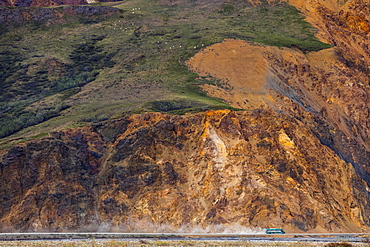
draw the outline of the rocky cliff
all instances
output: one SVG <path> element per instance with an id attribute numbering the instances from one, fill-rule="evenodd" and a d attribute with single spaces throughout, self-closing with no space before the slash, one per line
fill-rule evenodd
<path id="1" fill-rule="evenodd" d="M 280 48 L 231 39 L 205 48 L 186 62 L 187 66 L 201 77 L 214 82 L 203 84 L 202 89 L 209 95 L 221 99 L 242 111 L 219 110 L 181 116 L 150 113 L 130 116 L 85 127 L 52 132 L 45 138 L 16 145 L 5 151 L 0 164 L 0 220 L 3 231 L 23 230 L 108 230 L 135 231 L 186 230 L 219 226 L 232 228 L 233 224 L 252 228 L 283 227 L 288 231 L 335 232 L 366 231 L 369 227 L 370 140 L 369 105 L 369 71 L 370 61 L 367 41 L 369 34 L 369 1 L 287 1 L 304 12 L 308 21 L 317 28 L 320 39 L 331 44 L 332 48 L 313 52 L 301 51 L 298 47 Z M 277 3 L 274 1 L 248 1 L 256 5 Z"/>
<path id="2" fill-rule="evenodd" d="M 83 128 L 50 133 L 49 137 L 13 147 L 2 158 L 0 195 L 2 208 L 0 218 L 4 230 L 72 230 L 83 229 L 96 230 L 102 226 L 131 231 L 154 231 L 160 228 L 170 229 L 203 227 L 236 224 L 251 227 L 284 227 L 289 230 L 316 231 L 358 231 L 368 224 L 369 203 L 367 196 L 367 185 L 356 172 L 352 165 L 345 162 L 332 150 L 320 142 L 304 123 L 287 115 L 265 110 L 255 110 L 238 112 L 228 111 L 210 111 L 193 115 L 173 116 L 156 113 L 147 113 Z"/>

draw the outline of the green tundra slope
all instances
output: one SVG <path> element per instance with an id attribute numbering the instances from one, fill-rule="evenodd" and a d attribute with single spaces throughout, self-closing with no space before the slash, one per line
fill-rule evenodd
<path id="1" fill-rule="evenodd" d="M 189 71 L 183 62 L 204 48 L 228 38 L 242 39 L 267 45 L 293 47 L 306 52 L 330 47 L 314 37 L 314 29 L 306 22 L 298 10 L 287 4 L 253 6 L 246 1 L 232 3 L 220 1 L 155 1 L 134 0 L 85 6 L 46 8 L 0 8 L 1 35 L 0 40 L 0 135 L 2 146 L 40 136 L 51 130 L 83 125 L 117 117 L 130 113 L 150 111 L 157 111 L 180 114 L 211 109 L 230 108 L 222 100 L 209 97 L 197 87 L 202 84 L 213 84 L 225 87 L 229 85 L 209 76 L 201 76 Z"/>

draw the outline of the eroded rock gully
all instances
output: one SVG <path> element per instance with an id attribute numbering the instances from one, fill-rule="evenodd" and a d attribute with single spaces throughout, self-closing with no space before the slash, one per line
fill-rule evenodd
<path id="1" fill-rule="evenodd" d="M 347 64 L 353 67 L 355 66 L 369 74 L 370 58 L 369 42 L 370 20 L 370 4 L 369 0 L 321 0 L 305 1 L 287 0 L 285 1 L 301 10 L 307 18 L 307 21 L 319 29 L 318 35 L 322 40 L 335 46 L 337 50 L 345 60 Z"/>

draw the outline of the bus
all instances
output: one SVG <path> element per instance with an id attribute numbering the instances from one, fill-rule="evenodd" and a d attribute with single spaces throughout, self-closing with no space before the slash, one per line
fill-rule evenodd
<path id="1" fill-rule="evenodd" d="M 267 229 L 266 230 L 266 234 L 285 234 L 285 231 L 283 229 L 279 228 L 269 228 Z"/>

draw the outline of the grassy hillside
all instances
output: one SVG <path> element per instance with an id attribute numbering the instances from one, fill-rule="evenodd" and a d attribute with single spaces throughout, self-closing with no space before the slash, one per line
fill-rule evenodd
<path id="1" fill-rule="evenodd" d="M 72 18 L 65 16 L 62 22 L 28 22 L 24 25 L 8 25 L 2 27 L 0 39 L 0 136 L 5 142 L 12 138 L 21 138 L 57 128 L 86 124 L 120 116 L 124 114 L 148 111 L 159 111 L 177 114 L 229 107 L 224 102 L 207 96 L 197 88 L 199 84 L 216 82 L 211 78 L 201 78 L 187 69 L 184 63 L 187 59 L 206 46 L 219 42 L 226 38 L 234 38 L 281 47 L 297 47 L 305 52 L 323 49 L 329 47 L 314 37 L 314 30 L 294 7 L 284 4 L 271 5 L 265 4 L 255 7 L 243 2 L 232 3 L 220 1 L 178 1 L 134 0 L 124 2 L 102 3 L 97 5 L 116 7 L 122 11 L 103 18 L 84 17 Z M 61 14 L 65 9 L 59 7 Z"/>

